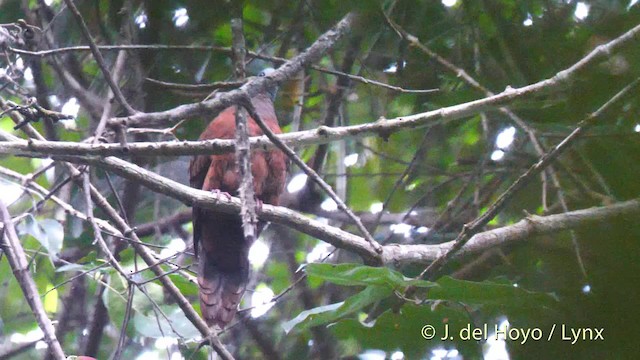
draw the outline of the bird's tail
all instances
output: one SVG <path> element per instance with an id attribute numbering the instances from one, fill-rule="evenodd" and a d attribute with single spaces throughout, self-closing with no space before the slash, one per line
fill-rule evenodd
<path id="1" fill-rule="evenodd" d="M 242 267 L 228 270 L 222 269 L 213 262 L 215 261 L 205 254 L 201 254 L 199 261 L 199 272 L 198 281 L 200 289 L 199 293 L 201 308 L 201 312 L 208 326 L 217 325 L 222 329 L 232 320 L 236 312 L 241 299 L 246 289 L 249 276 L 248 268 Z"/>

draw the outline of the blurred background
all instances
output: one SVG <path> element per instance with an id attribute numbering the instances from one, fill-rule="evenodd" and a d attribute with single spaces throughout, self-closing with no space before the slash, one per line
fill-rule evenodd
<path id="1" fill-rule="evenodd" d="M 246 68 L 249 76 L 299 54 L 351 10 L 362 14 L 357 24 L 321 61 L 280 86 L 276 108 L 284 132 L 314 129 L 321 125 L 346 126 L 411 115 L 463 103 L 544 80 L 573 65 L 599 45 L 607 43 L 640 23 L 640 5 L 635 1 L 510 0 L 376 1 L 176 1 L 172 0 L 75 1 L 94 40 L 98 45 L 158 45 L 121 51 L 125 65 L 118 82 L 132 107 L 150 113 L 198 101 L 234 87 L 230 19 L 242 16 L 248 52 Z M 235 322 L 220 337 L 238 359 L 408 359 L 635 358 L 640 310 L 640 229 L 637 216 L 594 222 L 577 230 L 536 237 L 449 262 L 435 280 L 438 289 L 417 291 L 418 304 L 400 299 L 392 292 L 408 285 L 400 281 L 382 290 L 349 276 L 349 268 L 381 283 L 399 272 L 408 277 L 417 276 L 427 264 L 376 269 L 352 265 L 342 268 L 316 266 L 303 280 L 305 263 L 360 264 L 358 256 L 274 223 L 251 248 L 252 279 Z M 636 41 L 555 90 L 456 120 L 436 121 L 425 127 L 295 149 L 298 155 L 328 182 L 382 244 L 437 244 L 453 240 L 464 226 L 482 213 L 530 166 L 562 140 L 586 117 L 640 75 L 640 49 Z M 66 353 L 109 359 L 117 348 L 124 317 L 130 317 L 122 356 L 131 359 L 206 359 L 208 348 L 198 349 L 199 334 L 149 271 L 135 273 L 147 291 L 134 293 L 132 311 L 126 311 L 129 287 L 96 248 L 90 224 L 71 215 L 27 185 L 24 175 L 83 212 L 83 193 L 69 180 L 64 168 L 49 159 L 0 156 L 0 200 L 9 205 L 45 307 Z M 109 87 L 87 48 L 43 53 L 38 52 L 88 44 L 65 2 L 58 0 L 0 0 L 0 96 L 4 104 L 27 104 L 32 97 L 42 107 L 73 116 L 57 123 L 45 120 L 33 124 L 48 140 L 81 141 L 92 135 L 99 121 Z M 529 214 L 544 215 L 611 205 L 638 197 L 640 186 L 640 99 L 637 90 L 612 108 L 563 155 L 509 202 L 486 229 L 512 225 Z M 94 170 L 95 185 L 118 207 L 152 249 L 190 274 L 193 262 L 190 209 L 180 202 L 99 169 Z M 0 252 L 0 359 L 46 358 L 46 344 L 5 257 Z M 564 342 L 558 331 L 551 341 L 476 340 L 424 340 L 419 329 L 428 324 L 454 329 L 487 325 L 491 336 L 497 328 L 541 328 L 546 337 L 553 325 L 603 329 L 604 340 Z M 282 204 L 331 225 L 359 234 L 333 201 L 292 165 Z M 174 128 L 128 129 L 128 141 L 196 140 L 210 118 L 187 120 Z M 127 157 L 125 159 L 187 185 L 188 157 Z M 109 237 L 123 267 L 132 271 L 142 264 L 128 244 Z M 186 276 L 176 273 L 169 276 L 197 309 L 197 286 Z M 6 113 L 1 114 L 0 129 L 24 137 Z M 113 68 L 121 48 L 101 48 L 106 63 Z M 317 320 L 303 311 L 312 309 L 323 315 Z M 116 141 L 117 135 L 107 132 L 104 141 Z M 126 114 L 115 104 L 115 115 Z"/>

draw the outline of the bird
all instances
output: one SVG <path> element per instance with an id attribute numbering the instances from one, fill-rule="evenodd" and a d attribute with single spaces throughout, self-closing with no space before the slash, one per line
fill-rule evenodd
<path id="1" fill-rule="evenodd" d="M 209 327 L 216 325 L 222 329 L 233 319 L 246 288 L 250 276 L 249 250 L 252 244 L 245 239 L 240 215 L 220 213 L 193 205 L 192 211 L 194 251 L 198 262 L 198 274 L 199 296 L 202 315 Z M 193 157 L 189 166 L 190 183 L 191 187 L 220 194 L 236 195 L 241 182 L 235 153 L 229 153 L 218 155 L 198 155 Z M 285 184 L 287 169 L 287 160 L 285 154 L 277 149 L 252 150 L 250 158 L 255 196 L 259 205 L 263 203 L 277 205 Z M 282 134 L 273 105 L 277 92 L 277 85 L 273 85 L 250 98 L 257 115 L 274 134 Z M 217 139 L 235 139 L 235 116 L 238 106 L 232 106 L 225 109 L 211 121 L 199 137 L 200 140 Z M 264 134 L 253 118 L 247 116 L 247 128 L 250 137 Z M 256 229 L 256 238 L 267 223 L 259 219 Z M 269 68 L 262 71 L 258 76 L 266 76 L 275 70 Z"/>

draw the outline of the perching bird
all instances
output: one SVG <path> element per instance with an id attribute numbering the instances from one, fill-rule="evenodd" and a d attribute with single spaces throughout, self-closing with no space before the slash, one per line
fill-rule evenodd
<path id="1" fill-rule="evenodd" d="M 247 243 L 243 234 L 241 218 L 238 214 L 224 214 L 193 206 L 193 217 L 194 250 L 199 262 L 198 276 L 201 310 L 203 316 L 209 326 L 216 325 L 223 329 L 233 318 L 245 290 L 249 276 L 249 265 L 248 254 L 251 243 Z M 228 153 L 221 155 L 200 155 L 193 158 L 190 164 L 190 185 L 195 188 L 237 195 L 240 181 L 235 153 Z M 258 200 L 268 204 L 277 205 L 284 187 L 287 169 L 285 156 L 281 151 L 273 149 L 268 151 L 254 150 L 251 154 L 251 165 L 255 195 Z M 211 139 L 233 139 L 235 135 L 235 120 L 236 106 L 224 110 L 211 122 L 200 136 L 200 140 Z M 276 86 L 258 94 L 251 99 L 257 113 L 269 129 L 276 134 L 282 133 L 274 110 L 273 102 L 277 91 Z M 250 136 L 258 136 L 264 134 L 254 120 L 248 116 L 247 128 Z M 256 237 L 264 227 L 265 223 L 260 221 L 257 227 Z M 259 74 L 263 76 L 274 69 L 268 69 Z"/>

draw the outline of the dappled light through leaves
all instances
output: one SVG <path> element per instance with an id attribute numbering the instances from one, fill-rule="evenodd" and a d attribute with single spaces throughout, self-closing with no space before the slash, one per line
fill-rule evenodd
<path id="1" fill-rule="evenodd" d="M 415 359 L 630 358 L 637 356 L 632 335 L 639 322 L 637 275 L 640 271 L 640 140 L 640 6 L 637 1 L 393 1 L 357 3 L 329 1 L 105 1 L 47 0 L 0 2 L 0 358 L 205 359 L 211 356 L 223 359 Z M 201 317 L 207 308 L 219 308 L 220 322 Z M 216 240 L 194 244 L 194 235 Z M 224 304 L 212 295 L 218 290 L 226 295 Z"/>

